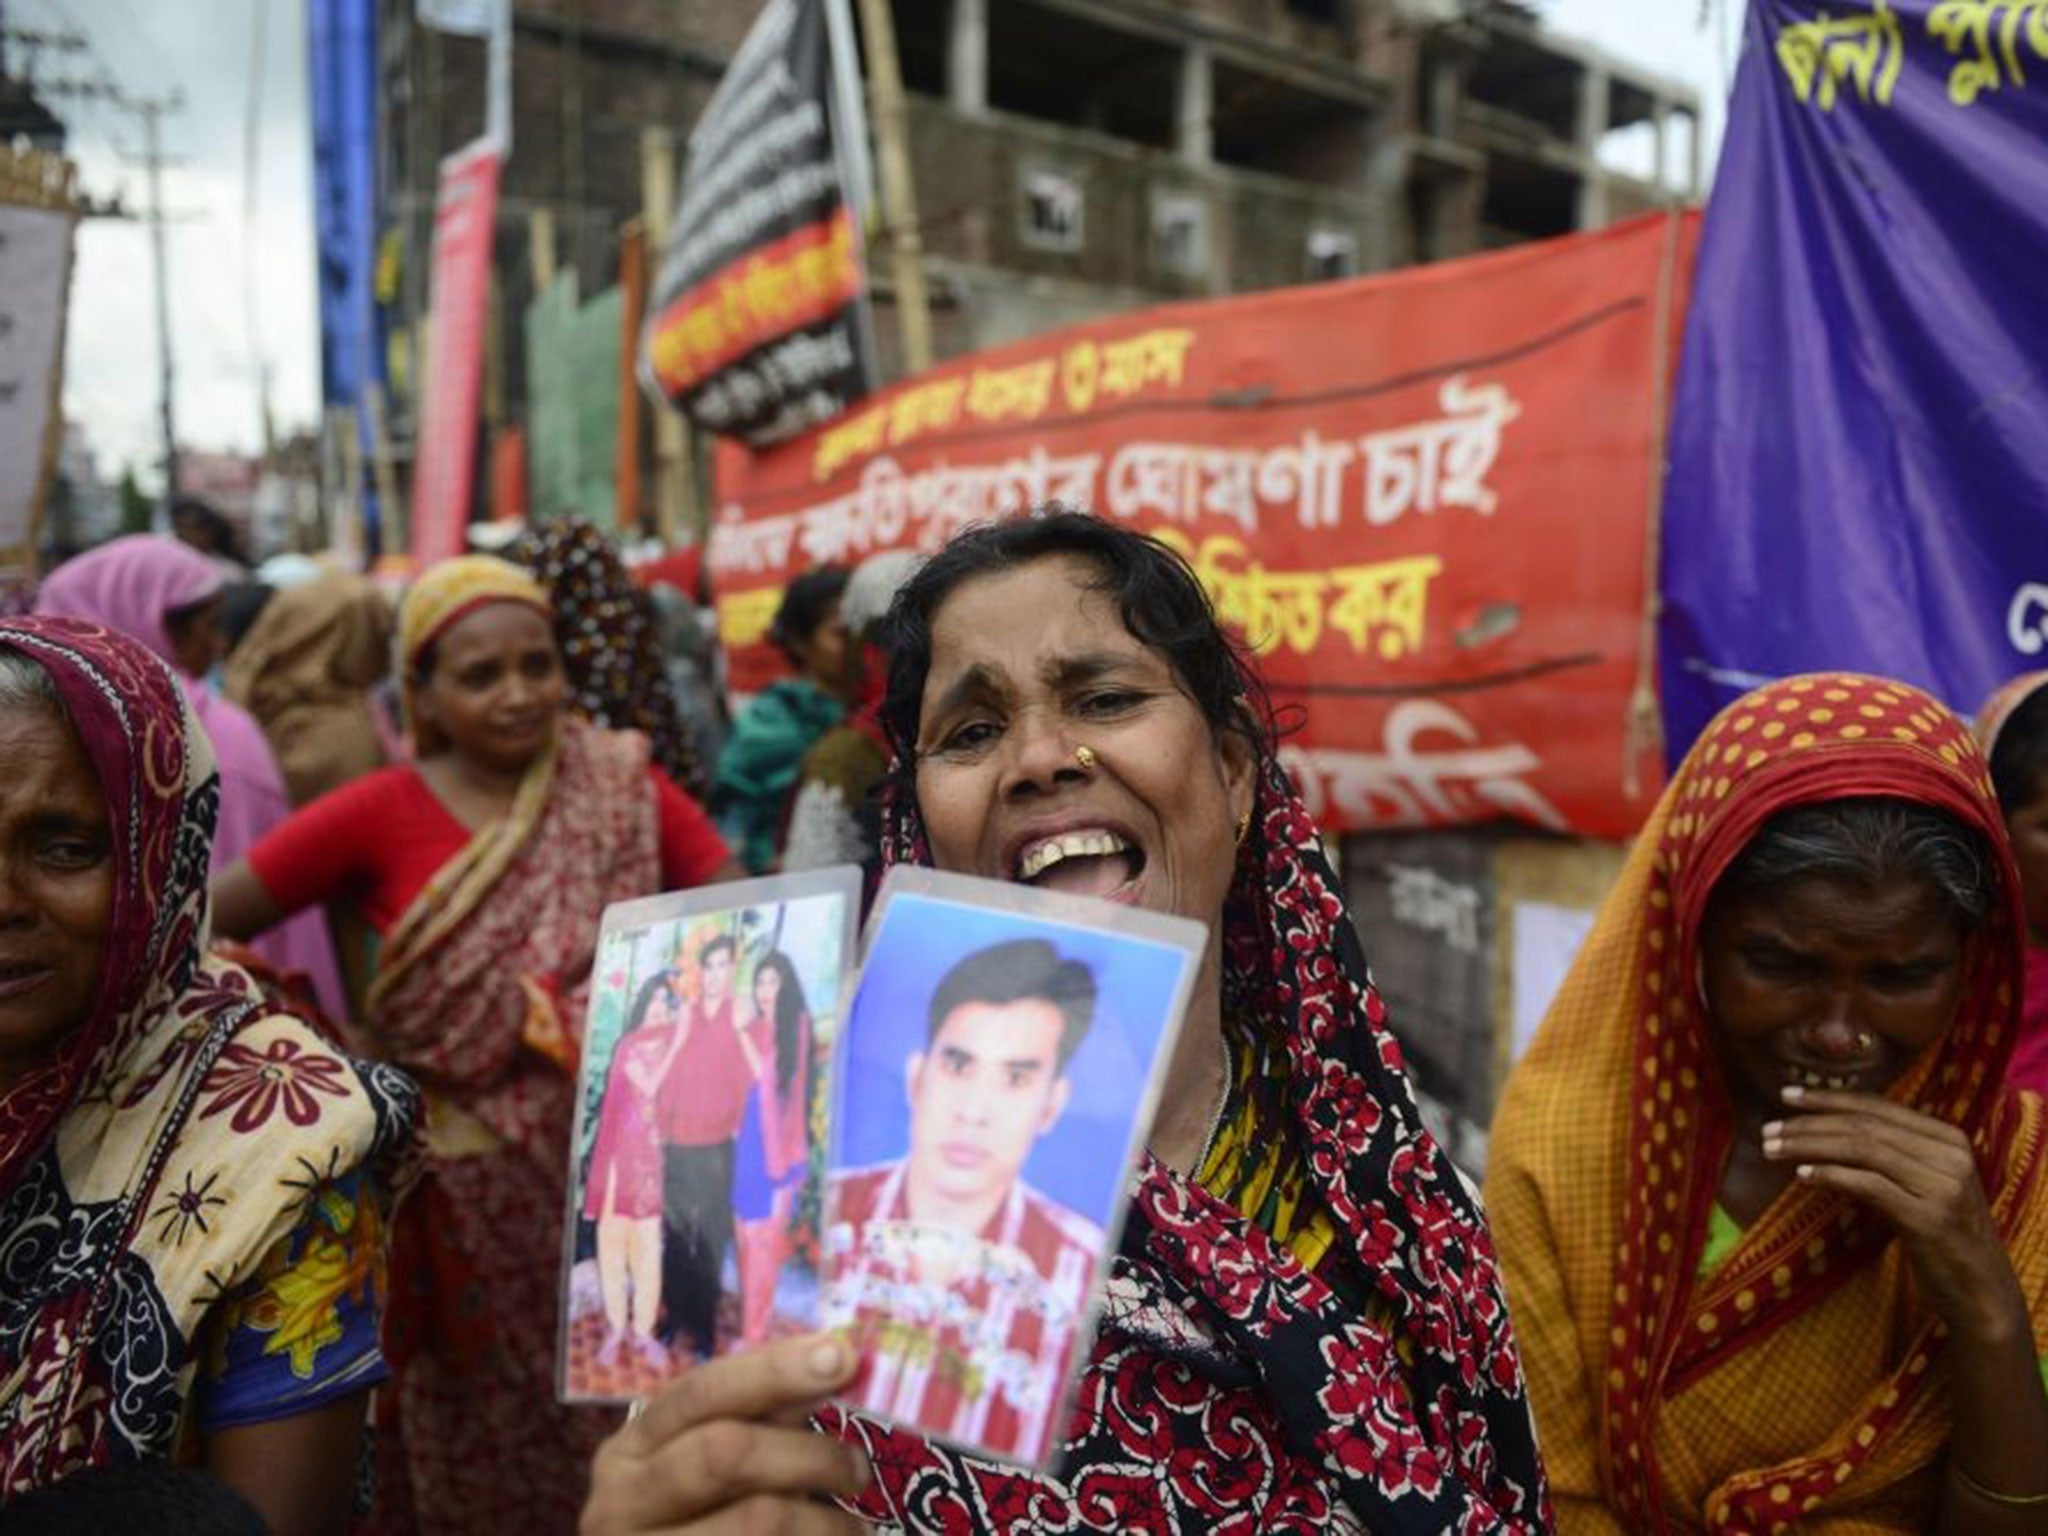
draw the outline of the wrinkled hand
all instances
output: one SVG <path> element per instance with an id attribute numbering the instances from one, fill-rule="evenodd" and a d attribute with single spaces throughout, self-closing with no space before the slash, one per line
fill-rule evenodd
<path id="1" fill-rule="evenodd" d="M 1876 1211 L 1896 1228 L 1930 1305 L 1955 1334 L 1984 1339 L 1999 1338 L 2027 1320 L 2011 1264 L 1997 1233 L 1967 1135 L 1952 1125 L 1872 1094 L 1788 1088 L 1784 1098 L 1794 1113 L 1763 1128 L 1763 1149 L 1767 1159 L 1796 1165 L 1796 1176 L 1803 1182 L 1840 1191 Z"/>
<path id="2" fill-rule="evenodd" d="M 649 1536 L 656 1532 L 834 1534 L 862 1530 L 861 1523 L 821 1500 L 854 1497 L 867 1485 L 870 1469 L 859 1450 L 807 1427 L 810 1413 L 853 1376 L 858 1362 L 854 1347 L 836 1334 L 813 1334 L 697 1366 L 646 1405 L 645 1411 L 602 1444 L 593 1463 L 592 1488 L 580 1520 L 580 1536 Z"/>

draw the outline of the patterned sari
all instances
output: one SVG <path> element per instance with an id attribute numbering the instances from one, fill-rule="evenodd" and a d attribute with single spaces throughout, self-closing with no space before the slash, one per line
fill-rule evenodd
<path id="1" fill-rule="evenodd" d="M 2018 888 L 1982 755 L 1946 708 L 1902 683 L 1828 674 L 1776 683 L 1729 706 L 1694 747 L 1653 813 L 1575 966 L 1508 1089 L 1492 1135 L 1488 1194 L 1564 1531 L 1751 1531 L 1902 1532 L 1931 1528 L 1949 1427 L 1949 1373 L 1940 1326 L 1918 1300 L 1903 1249 L 1881 1218 L 1844 1196 L 1795 1182 L 1715 1265 L 1701 1260 L 1731 1140 L 1731 1111 L 1699 994 L 1698 930 L 1714 885 L 1766 821 L 1779 811 L 1845 797 L 1890 796 L 1937 809 L 1979 832 L 1997 853 L 1998 904 L 1976 943 L 1956 1024 L 1891 1090 L 1889 1097 L 1964 1129 L 2040 1338 L 2048 1329 L 2048 1185 L 2042 1177 L 2042 1105 L 2002 1085 L 2017 1018 L 2020 956 Z"/>
<path id="2" fill-rule="evenodd" d="M 363 1391 L 382 1374 L 376 1342 L 385 1211 L 410 1143 L 418 1096 L 399 1072 L 343 1058 L 300 1022 L 276 1010 L 246 972 L 204 956 L 209 851 L 219 785 L 212 758 L 178 680 L 141 646 L 97 627 L 55 618 L 0 621 L 0 645 L 30 657 L 47 672 L 98 779 L 111 823 L 114 893 L 93 1008 L 47 1061 L 0 1094 L 0 1502 L 84 1468 L 178 1453 L 198 1430 L 284 1418 Z"/>
<path id="3" fill-rule="evenodd" d="M 615 1416 L 555 1403 L 554 1374 L 575 1063 L 601 913 L 607 904 L 658 890 L 657 829 L 645 738 L 562 719 L 555 746 L 529 769 L 509 817 L 482 830 L 430 881 L 387 936 L 371 995 L 370 1040 L 379 1055 L 405 1066 L 426 1087 L 432 1111 L 426 1174 L 397 1231 L 389 1345 L 395 1385 L 380 1398 L 384 1530 L 500 1536 L 573 1530 L 592 1454 Z"/>
<path id="4" fill-rule="evenodd" d="M 1528 1532 L 1548 1529 L 1544 1480 L 1490 1239 L 1476 1200 L 1420 1123 L 1380 999 L 1313 821 L 1277 766 L 1268 762 L 1224 914 L 1224 1014 L 1240 1066 L 1217 1148 L 1197 1181 L 1145 1160 L 1054 1476 L 1025 1474 L 838 1410 L 820 1422 L 866 1448 L 876 1478 L 855 1509 L 884 1526 L 953 1532 Z M 914 805 L 891 805 L 884 849 L 888 862 L 932 862 Z"/>
<path id="5" fill-rule="evenodd" d="M 684 729 L 666 666 L 658 617 L 650 596 L 634 584 L 613 542 L 589 521 L 563 515 L 532 525 L 508 550 L 509 559 L 528 568 L 549 596 L 573 707 L 587 719 L 615 730 L 638 729 L 650 739 L 655 764 L 674 782 L 699 798 L 709 793 L 709 773 Z"/>

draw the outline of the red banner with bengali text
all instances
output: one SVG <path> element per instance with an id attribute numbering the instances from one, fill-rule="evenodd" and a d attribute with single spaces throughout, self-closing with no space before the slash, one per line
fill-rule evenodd
<path id="1" fill-rule="evenodd" d="M 463 553 L 475 481 L 485 322 L 502 155 L 487 138 L 442 161 L 436 208 L 429 295 L 430 312 L 411 514 L 411 555 L 420 568 Z"/>
<path id="2" fill-rule="evenodd" d="M 849 414 L 765 454 L 721 443 L 710 560 L 735 691 L 753 692 L 782 670 L 765 637 L 783 586 L 797 570 L 899 547 L 934 549 L 960 528 L 1048 500 L 1063 501 L 1158 536 L 1186 554 L 1225 618 L 1248 638 L 1278 702 L 1302 712 L 1284 753 L 1311 806 L 1331 829 L 1468 824 L 1507 817 L 1560 831 L 1620 839 L 1638 827 L 1662 783 L 1645 640 L 1651 525 L 1668 389 L 1689 286 L 1698 217 L 1654 215 L 1601 232 L 1347 282 L 1148 309 L 963 357 L 873 397 Z"/>

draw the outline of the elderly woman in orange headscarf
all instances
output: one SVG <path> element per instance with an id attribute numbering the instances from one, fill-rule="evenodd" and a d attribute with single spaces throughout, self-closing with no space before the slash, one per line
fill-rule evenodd
<path id="1" fill-rule="evenodd" d="M 393 1265 L 392 1388 L 380 1399 L 386 1528 L 512 1536 L 572 1529 L 588 1457 L 606 1427 L 603 1415 L 554 1403 L 553 1364 L 576 1054 L 602 911 L 607 904 L 730 874 L 732 861 L 705 814 L 651 764 L 645 736 L 600 729 L 565 711 L 565 680 L 549 601 L 527 572 L 483 555 L 434 566 L 410 590 L 400 610 L 400 668 L 417 760 L 370 774 L 300 810 L 216 882 L 216 930 L 243 938 L 292 910 L 341 897 L 354 904 L 382 938 L 365 1029 L 366 1048 L 408 1068 L 427 1090 L 432 1116 L 425 1179 L 399 1222 Z"/>
<path id="2" fill-rule="evenodd" d="M 1744 697 L 1711 725 L 1668 787 L 1508 1091 L 1495 1126 L 1487 1192 L 1563 1532 L 1659 1531 L 2012 1532 L 2048 1529 L 2048 1400 L 2039 1357 L 2048 1340 L 2048 1206 L 2042 1103 L 2003 1084 L 2017 1017 L 2022 925 L 2018 882 L 1983 759 L 1959 720 L 1905 684 L 1834 675 L 1788 680 Z"/>

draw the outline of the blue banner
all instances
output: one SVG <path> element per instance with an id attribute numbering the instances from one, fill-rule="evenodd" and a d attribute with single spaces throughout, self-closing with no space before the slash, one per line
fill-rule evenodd
<path id="1" fill-rule="evenodd" d="M 2048 663 L 2048 0 L 1751 0 L 1723 155 L 1707 216 L 1675 403 L 1665 506 L 1662 667 L 1669 749 L 1675 762 L 1716 710 L 1758 680 L 1816 668 L 1856 669 L 1904 678 L 1971 712 L 2010 674 Z"/>
<path id="2" fill-rule="evenodd" d="M 385 378 L 383 330 L 374 297 L 373 274 L 376 247 L 377 19 L 375 0 L 310 0 L 306 19 L 314 164 L 314 190 L 323 405 L 349 407 L 357 413 L 365 466 L 373 455 L 364 396 L 365 385 Z M 376 525 L 375 496 L 366 474 L 362 493 L 368 523 Z"/>

